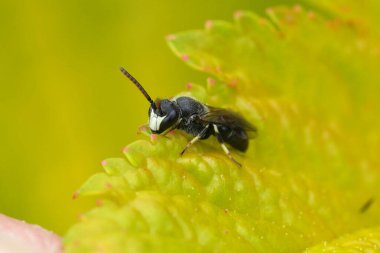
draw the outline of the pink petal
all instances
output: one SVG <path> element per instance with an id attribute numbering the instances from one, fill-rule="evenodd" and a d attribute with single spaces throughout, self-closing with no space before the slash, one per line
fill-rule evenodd
<path id="1" fill-rule="evenodd" d="M 27 224 L 26 222 L 14 219 L 6 216 L 0 213 L 0 253 L 60 253 L 62 250 L 61 238 L 51 232 L 44 229 L 37 225 Z"/>

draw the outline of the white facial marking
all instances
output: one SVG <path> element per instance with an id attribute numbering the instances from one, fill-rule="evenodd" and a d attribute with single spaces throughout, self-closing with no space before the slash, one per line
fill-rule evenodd
<path id="1" fill-rule="evenodd" d="M 152 131 L 158 131 L 160 127 L 161 123 L 165 118 L 166 116 L 161 117 L 155 114 L 153 110 L 152 109 L 150 116 L 149 122 L 149 126 Z"/>

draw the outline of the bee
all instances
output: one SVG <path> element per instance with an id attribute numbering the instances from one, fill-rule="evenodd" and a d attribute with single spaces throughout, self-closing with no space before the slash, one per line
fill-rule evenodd
<path id="1" fill-rule="evenodd" d="M 167 99 L 156 99 L 154 102 L 138 81 L 122 67 L 120 67 L 121 72 L 136 86 L 150 103 L 150 107 L 148 112 L 149 120 L 149 127 L 152 133 L 157 134 L 165 134 L 174 129 L 179 129 L 195 137 L 186 145 L 180 155 L 182 156 L 189 147 L 199 140 L 207 139 L 213 134 L 228 157 L 241 168 L 241 163 L 234 159 L 225 143 L 238 150 L 244 152 L 248 149 L 249 139 L 257 136 L 257 128 L 244 119 L 240 114 L 226 109 L 218 108 L 206 105 L 188 96 L 179 96 Z"/>

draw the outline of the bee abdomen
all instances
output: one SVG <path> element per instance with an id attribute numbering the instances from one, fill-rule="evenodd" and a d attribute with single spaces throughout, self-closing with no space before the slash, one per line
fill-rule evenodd
<path id="1" fill-rule="evenodd" d="M 227 143 L 234 148 L 240 151 L 245 152 L 248 148 L 249 142 L 249 138 L 246 132 L 243 128 L 234 128 L 232 129 L 228 127 L 222 125 L 218 125 L 218 130 L 222 137 L 223 141 Z"/>

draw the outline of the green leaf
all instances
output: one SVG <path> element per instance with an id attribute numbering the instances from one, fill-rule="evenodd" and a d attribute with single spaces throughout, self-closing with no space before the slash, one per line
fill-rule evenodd
<path id="1" fill-rule="evenodd" d="M 169 36 L 169 44 L 172 50 L 191 67 L 214 76 L 204 85 L 189 84 L 187 93 L 205 103 L 238 111 L 258 128 L 258 137 L 250 142 L 250 150 L 245 154 L 231 150 L 233 156 L 244 165 L 240 169 L 224 154 L 216 140 L 212 138 L 195 143 L 183 156 L 179 155 L 191 138 L 180 131 L 169 132 L 166 136 L 146 135 L 124 149 L 125 158 L 110 159 L 102 163 L 106 173 L 95 174 L 78 192 L 78 196 L 95 194 L 104 200 L 102 205 L 83 215 L 81 221 L 70 229 L 65 238 L 65 252 L 301 252 L 307 249 L 311 252 L 327 249 L 362 246 L 364 250 L 375 250 L 378 244 L 366 244 L 364 237 L 373 243 L 380 240 L 378 228 L 368 228 L 380 226 L 379 183 L 379 127 L 380 103 L 377 97 L 380 92 L 378 69 L 380 57 L 376 52 L 378 41 L 371 33 L 364 34 L 343 17 L 331 20 L 297 6 L 292 8 L 275 8 L 268 10 L 268 18 L 260 17 L 250 12 L 237 12 L 233 23 L 222 21 L 209 21 L 204 29 Z M 368 46 L 363 48 L 358 41 Z"/>
<path id="2" fill-rule="evenodd" d="M 376 227 L 374 228 L 366 229 L 350 234 L 344 235 L 335 240 L 331 242 L 324 242 L 319 245 L 313 247 L 309 249 L 305 250 L 305 253 L 312 253 L 325 252 L 327 253 L 332 252 L 336 253 L 337 252 L 378 252 L 380 248 L 380 227 Z"/>

